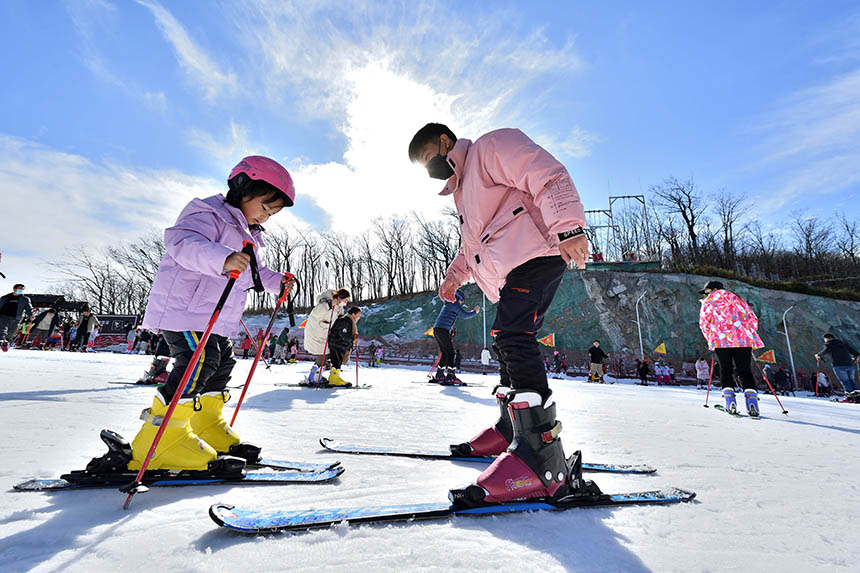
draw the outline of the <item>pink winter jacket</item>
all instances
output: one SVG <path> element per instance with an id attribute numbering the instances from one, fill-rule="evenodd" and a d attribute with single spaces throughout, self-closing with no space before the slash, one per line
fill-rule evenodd
<path id="1" fill-rule="evenodd" d="M 154 331 L 204 331 L 228 279 L 222 272 L 224 262 L 228 255 L 242 249 L 244 240 L 252 241 L 257 245 L 256 254 L 259 262 L 259 249 L 264 246 L 260 231 L 251 232 L 241 211 L 225 203 L 221 194 L 203 199 L 193 199 L 183 210 L 174 225 L 164 232 L 166 252 L 161 261 L 151 289 L 142 327 Z M 246 290 L 253 285 L 250 268 L 237 279 L 212 332 L 227 337 L 235 337 L 246 301 Z M 260 265 L 259 270 L 263 285 L 269 292 L 279 292 L 281 279 L 283 275 Z"/>
<path id="2" fill-rule="evenodd" d="M 703 300 L 699 315 L 699 322 L 700 328 L 709 345 L 710 350 L 717 348 L 736 348 L 743 347 L 760 348 L 764 346 L 757 332 L 758 320 L 753 310 L 743 299 L 728 290 L 721 289 L 714 291 Z"/>
<path id="3" fill-rule="evenodd" d="M 583 207 L 575 187 L 565 167 L 518 129 L 502 129 L 482 135 L 474 143 L 467 139 L 458 139 L 446 157 L 455 173 L 448 181 L 440 195 L 453 194 L 460 221 L 462 243 L 458 254 L 447 270 L 446 277 L 461 285 L 472 277 L 493 304 L 498 301 L 508 273 L 516 267 L 536 257 L 559 255 L 557 234 L 586 225 Z"/>

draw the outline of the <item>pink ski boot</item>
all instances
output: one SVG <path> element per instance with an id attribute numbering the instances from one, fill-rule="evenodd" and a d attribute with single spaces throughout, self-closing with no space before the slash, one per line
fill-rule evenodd
<path id="1" fill-rule="evenodd" d="M 506 452 L 494 461 L 492 465 L 479 476 L 476 483 L 463 489 L 451 490 L 449 496 L 455 505 L 476 506 L 492 503 L 505 503 L 522 500 L 548 498 L 558 499 L 571 495 L 582 496 L 601 495 L 599 488 L 594 483 L 581 479 L 581 456 L 578 451 L 569 459 L 565 458 L 561 442 L 558 437 L 562 426 L 555 418 L 556 408 L 551 396 L 543 400 L 540 394 L 532 390 L 514 390 L 508 396 L 508 407 L 512 423 L 514 438 Z"/>

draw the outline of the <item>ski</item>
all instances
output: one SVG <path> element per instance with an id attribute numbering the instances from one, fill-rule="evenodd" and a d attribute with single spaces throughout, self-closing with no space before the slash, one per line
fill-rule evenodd
<path id="1" fill-rule="evenodd" d="M 344 467 L 335 467 L 319 471 L 292 471 L 246 470 L 239 474 L 231 473 L 220 474 L 204 471 L 176 470 L 159 470 L 147 471 L 142 481 L 148 487 L 207 485 L 273 485 L 291 483 L 319 483 L 333 480 L 343 473 Z M 52 491 L 78 489 L 111 488 L 126 486 L 135 480 L 137 471 L 118 472 L 109 474 L 94 475 L 83 471 L 75 471 L 53 479 L 31 479 L 12 486 L 15 491 Z"/>
<path id="2" fill-rule="evenodd" d="M 335 461 L 329 464 L 323 463 L 313 463 L 282 460 L 267 458 L 260 458 L 255 462 L 246 464 L 246 468 L 256 469 L 259 468 L 265 468 L 282 471 L 287 470 L 302 472 L 321 472 L 336 468 L 341 465 L 339 461 Z"/>
<path id="3" fill-rule="evenodd" d="M 398 449 L 381 446 L 374 446 L 343 444 L 335 440 L 325 437 L 320 439 L 320 444 L 327 450 L 339 453 L 367 455 L 384 455 L 425 459 L 434 459 L 491 464 L 495 457 L 460 457 L 454 456 L 449 452 L 441 450 L 411 449 Z M 656 468 L 646 465 L 612 464 L 602 463 L 582 463 L 583 471 L 634 474 L 647 474 L 656 473 Z"/>
<path id="4" fill-rule="evenodd" d="M 570 496 L 556 500 L 537 499 L 497 504 L 488 504 L 476 507 L 457 507 L 447 503 L 436 503 L 381 506 L 360 506 L 352 508 L 312 509 L 307 510 L 261 511 L 245 509 L 222 503 L 211 505 L 209 515 L 220 526 L 244 533 L 256 533 L 282 531 L 301 531 L 327 527 L 344 522 L 350 525 L 399 522 L 417 520 L 447 519 L 453 516 L 479 516 L 540 511 L 557 511 L 587 507 L 607 507 L 688 502 L 695 497 L 696 493 L 674 488 L 667 488 L 662 490 L 588 496 Z"/>
<path id="5" fill-rule="evenodd" d="M 726 413 L 732 416 L 737 418 L 741 418 L 760 419 L 762 416 L 752 416 L 744 415 L 738 412 L 732 412 L 728 410 L 722 405 L 715 405 L 714 407 L 715 409 Z"/>
<path id="6" fill-rule="evenodd" d="M 324 384 L 296 383 L 275 383 L 274 386 L 285 387 L 306 388 L 318 390 L 349 390 L 368 389 L 372 388 L 372 385 L 361 385 L 357 386 L 353 385 L 345 386 L 340 386 Z"/>
<path id="7" fill-rule="evenodd" d="M 120 385 L 128 385 L 142 387 L 156 388 L 160 388 L 164 383 L 144 383 L 124 381 L 119 381 L 115 380 L 113 381 L 108 381 L 109 384 Z M 226 389 L 239 389 L 243 388 L 244 384 L 239 385 L 227 386 Z"/>
<path id="8" fill-rule="evenodd" d="M 436 380 L 431 380 L 417 381 L 413 380 L 412 383 L 417 384 L 430 385 L 434 385 L 444 387 L 487 387 L 482 384 L 469 383 L 451 384 L 445 384 L 434 381 Z"/>

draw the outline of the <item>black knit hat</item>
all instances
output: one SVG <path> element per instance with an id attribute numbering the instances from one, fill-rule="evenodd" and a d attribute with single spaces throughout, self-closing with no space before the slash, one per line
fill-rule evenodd
<path id="1" fill-rule="evenodd" d="M 706 294 L 706 290 L 710 289 L 711 290 L 719 290 L 724 289 L 723 282 L 711 280 L 713 281 L 708 281 L 700 291 L 697 292 L 700 294 Z"/>

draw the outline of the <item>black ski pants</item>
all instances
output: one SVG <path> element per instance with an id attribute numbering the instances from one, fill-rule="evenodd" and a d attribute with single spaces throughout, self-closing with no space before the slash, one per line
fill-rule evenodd
<path id="1" fill-rule="evenodd" d="M 718 348 L 714 350 L 719 362 L 720 368 L 720 378 L 722 388 L 734 388 L 734 375 L 736 371 L 740 379 L 744 389 L 756 389 L 756 383 L 751 370 L 752 351 L 751 347 L 734 347 L 730 348 Z"/>
<path id="2" fill-rule="evenodd" d="M 506 278 L 506 284 L 501 290 L 496 315 L 491 332 L 495 340 L 494 347 L 500 366 L 501 383 L 514 389 L 532 389 L 547 397 L 549 391 L 544 363 L 536 335 L 542 326 L 545 314 L 552 301 L 565 272 L 566 264 L 560 256 L 531 259 L 511 271 Z"/>
<path id="3" fill-rule="evenodd" d="M 233 355 L 233 347 L 229 338 L 211 333 L 207 341 L 202 354 L 182 392 L 182 398 L 192 397 L 208 392 L 222 392 L 227 384 L 236 361 Z M 166 404 L 171 400 L 186 370 L 202 336 L 203 332 L 185 331 L 180 332 L 170 331 L 163 331 L 164 339 L 170 350 L 170 355 L 176 360 L 166 382 L 159 390 Z"/>
<path id="4" fill-rule="evenodd" d="M 439 368 L 454 368 L 455 364 L 455 351 L 451 337 L 450 331 L 446 329 L 434 327 L 433 331 L 434 337 L 439 347 L 441 355 L 438 365 Z"/>

